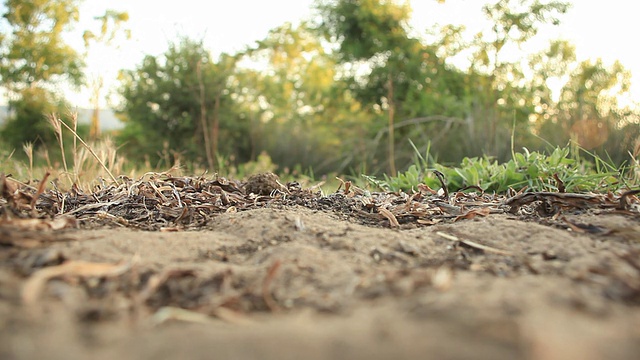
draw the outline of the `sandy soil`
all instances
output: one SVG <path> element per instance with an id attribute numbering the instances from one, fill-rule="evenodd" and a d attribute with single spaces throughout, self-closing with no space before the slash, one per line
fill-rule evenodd
<path id="1" fill-rule="evenodd" d="M 640 227 L 638 215 L 591 211 L 563 215 L 564 227 L 551 220 L 528 221 L 515 215 L 499 214 L 439 223 L 431 226 L 405 226 L 400 229 L 363 225 L 338 214 L 289 205 L 212 216 L 205 228 L 196 231 L 152 232 L 121 228 L 74 229 L 61 232 L 54 241 L 30 247 L 0 246 L 0 359 L 181 359 L 374 359 L 407 358 L 458 359 L 637 359 L 640 351 Z"/>

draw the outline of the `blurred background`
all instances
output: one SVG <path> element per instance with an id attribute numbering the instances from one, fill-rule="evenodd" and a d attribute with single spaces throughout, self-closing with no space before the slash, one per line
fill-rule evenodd
<path id="1" fill-rule="evenodd" d="M 55 113 L 70 124 L 77 115 L 79 135 L 93 143 L 108 143 L 122 155 L 130 168 L 168 168 L 178 163 L 190 171 L 222 171 L 248 164 L 290 174 L 394 174 L 414 163 L 416 155 L 428 153 L 443 164 L 460 162 L 463 157 L 490 156 L 502 162 L 512 157 L 512 150 L 548 150 L 570 143 L 620 164 L 638 155 L 640 130 L 640 53 L 635 48 L 638 4 L 621 0 L 608 1 L 468 0 L 333 0 L 274 1 L 240 0 L 218 4 L 193 1 L 2 0 L 0 12 L 0 155 L 26 159 L 24 144 L 30 144 L 44 162 L 60 156 L 57 141 L 45 114 Z"/>

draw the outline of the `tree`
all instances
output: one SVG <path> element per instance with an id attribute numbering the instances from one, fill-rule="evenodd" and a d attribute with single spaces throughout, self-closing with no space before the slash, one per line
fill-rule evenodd
<path id="1" fill-rule="evenodd" d="M 437 54 L 438 45 L 430 46 L 411 36 L 407 23 L 411 13 L 408 3 L 377 0 L 340 0 L 318 4 L 322 20 L 317 28 L 329 42 L 337 43 L 337 57 L 346 70 L 343 77 L 358 100 L 365 105 L 373 118 L 379 118 L 384 114 L 387 120 L 386 129 L 378 129 L 377 134 L 386 133 L 388 141 L 387 148 L 388 170 L 393 175 L 397 172 L 396 137 L 401 136 L 406 138 L 421 132 L 433 134 L 434 122 L 445 118 L 448 125 L 454 117 L 461 117 L 463 90 L 464 75 L 447 65 Z M 408 125 L 420 125 L 420 131 L 411 133 Z M 407 163 L 414 154 L 411 150 L 407 152 Z"/>
<path id="2" fill-rule="evenodd" d="M 360 111 L 359 103 L 343 85 L 335 81 L 338 71 L 335 58 L 325 50 L 324 44 L 306 22 L 296 26 L 285 24 L 270 31 L 266 38 L 257 42 L 255 47 L 248 49 L 242 59 L 245 63 L 261 65 L 259 69 L 248 67 L 238 69 L 234 77 L 238 82 L 238 91 L 236 95 L 236 105 L 245 117 L 252 120 L 250 135 L 254 157 L 264 151 L 281 167 L 290 169 L 302 164 L 313 168 L 315 174 L 324 174 L 330 171 L 341 171 L 357 162 L 365 161 L 364 151 L 355 151 L 364 140 L 360 134 L 367 132 L 367 123 L 363 120 L 367 115 Z"/>
<path id="3" fill-rule="evenodd" d="M 11 30 L 11 34 L 4 37 L 1 46 L 0 75 L 2 79 L 2 84 L 10 91 L 18 91 L 22 89 L 33 87 L 41 87 L 64 78 L 74 85 L 80 85 L 83 79 L 82 70 L 83 64 L 77 52 L 64 43 L 62 36 L 79 18 L 78 6 L 79 0 L 6 0 L 6 12 L 1 16 Z"/>
<path id="4" fill-rule="evenodd" d="M 396 175 L 395 154 L 395 140 L 394 127 L 396 106 L 394 88 L 395 82 L 394 75 L 397 70 L 389 59 L 398 58 L 398 52 L 405 48 L 411 41 L 406 30 L 406 25 L 410 15 L 410 8 L 408 4 L 398 5 L 390 1 L 368 0 L 340 0 L 330 3 L 319 3 L 317 7 L 323 17 L 319 28 L 328 40 L 339 44 L 338 56 L 342 63 L 368 61 L 371 65 L 382 64 L 387 69 L 386 74 L 384 103 L 388 119 L 388 152 L 389 170 L 392 175 Z"/>
<path id="5" fill-rule="evenodd" d="M 483 12 L 492 25 L 490 30 L 476 34 L 472 47 L 475 51 L 469 72 L 474 88 L 475 99 L 469 116 L 470 128 L 476 135 L 477 144 L 472 145 L 482 147 L 482 151 L 501 158 L 508 154 L 510 129 L 515 120 L 520 129 L 519 133 L 527 132 L 529 114 L 533 112 L 533 105 L 528 100 L 533 87 L 539 92 L 546 84 L 542 83 L 532 84 L 523 71 L 522 59 L 516 60 L 505 58 L 506 49 L 519 51 L 527 42 L 537 34 L 541 26 L 559 24 L 561 15 L 569 9 L 568 3 L 559 1 L 540 2 L 539 0 L 500 0 L 483 6 Z"/>
<path id="6" fill-rule="evenodd" d="M 618 61 L 608 67 L 599 59 L 576 62 L 575 47 L 568 42 L 558 40 L 551 43 L 548 49 L 530 57 L 529 66 L 534 73 L 529 90 L 524 98 L 530 101 L 534 110 L 530 115 L 529 119 L 534 131 L 545 141 L 553 144 L 564 145 L 573 139 L 581 148 L 591 151 L 599 152 L 619 164 L 628 159 L 628 151 L 634 147 L 639 135 L 640 111 L 631 104 L 621 104 L 618 100 L 630 94 L 630 74 Z M 549 87 L 550 82 L 559 87 L 559 93 L 554 95 Z"/>
<path id="7" fill-rule="evenodd" d="M 120 137 L 126 144 L 126 150 L 139 159 L 145 156 L 160 160 L 162 152 L 170 151 L 177 155 L 181 153 L 189 160 L 205 163 L 213 170 L 218 154 L 218 140 L 223 139 L 224 152 L 243 154 L 246 149 L 242 137 L 243 131 L 230 131 L 240 125 L 231 105 L 230 92 L 226 89 L 227 81 L 235 65 L 234 59 L 224 54 L 216 63 L 200 42 L 184 38 L 177 43 L 172 43 L 162 57 L 146 56 L 137 69 L 122 71 L 120 92 L 125 101 L 118 111 L 125 120 L 125 128 Z M 224 134 L 217 131 L 224 130 Z"/>
<path id="8" fill-rule="evenodd" d="M 577 142 L 584 149 L 608 154 L 618 164 L 628 158 L 628 151 L 634 147 L 634 143 L 638 138 L 638 125 L 640 118 L 640 111 L 629 107 L 623 107 L 617 100 L 629 92 L 631 75 L 620 63 L 616 62 L 610 66 L 606 66 L 598 59 L 594 61 L 588 60 L 580 62 L 570 74 L 569 79 L 561 91 L 557 106 L 557 113 L 549 120 L 561 129 L 565 141 L 570 138 Z"/>
<path id="9" fill-rule="evenodd" d="M 49 85 L 64 80 L 76 86 L 82 83 L 82 62 L 76 51 L 64 43 L 62 36 L 78 19 L 78 0 L 7 0 L 2 18 L 9 30 L 0 37 L 0 82 L 8 91 L 11 97 L 10 106 L 14 113 L 0 133 L 11 146 L 16 147 L 27 141 L 44 140 L 51 138 L 51 132 L 45 125 L 44 112 L 54 111 L 60 104 L 60 98 L 49 91 Z"/>
<path id="10" fill-rule="evenodd" d="M 9 105 L 12 111 L 12 116 L 0 132 L 3 142 L 15 149 L 21 148 L 23 144 L 29 142 L 34 143 L 35 147 L 40 147 L 44 144 L 55 144 L 56 139 L 49 123 L 44 121 L 45 115 L 54 113 L 64 114 L 69 108 L 65 101 L 59 98 L 55 97 L 53 93 L 42 88 L 36 86 L 20 90 L 20 98 L 10 101 Z"/>

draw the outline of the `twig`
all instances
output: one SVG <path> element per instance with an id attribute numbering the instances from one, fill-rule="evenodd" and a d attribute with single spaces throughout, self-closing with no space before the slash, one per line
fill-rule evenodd
<path id="1" fill-rule="evenodd" d="M 511 256 L 515 255 L 513 253 L 508 251 L 502 250 L 484 245 L 474 242 L 470 240 L 459 239 L 459 238 L 453 235 L 441 232 L 436 232 L 436 234 L 440 236 L 449 240 L 459 242 L 471 247 L 488 252 L 494 253 L 500 255 Z"/>
<path id="2" fill-rule="evenodd" d="M 443 191 L 444 191 L 443 198 L 448 200 L 449 199 L 449 195 L 446 182 L 445 183 L 444 175 L 440 171 L 434 170 L 433 172 L 436 176 L 441 184 Z"/>
<path id="3" fill-rule="evenodd" d="M 629 204 L 627 200 L 628 197 L 635 195 L 639 193 L 640 193 L 640 190 L 633 190 L 625 192 L 620 196 L 619 203 L 619 204 L 617 208 L 619 210 L 625 210 L 627 209 Z"/>
<path id="4" fill-rule="evenodd" d="M 553 176 L 554 180 L 556 181 L 558 192 L 563 193 L 565 193 L 565 186 L 564 182 L 560 179 L 557 173 L 554 173 Z"/>
<path id="5" fill-rule="evenodd" d="M 517 212 L 520 207 L 527 204 L 537 201 L 547 200 L 552 202 L 552 203 L 579 208 L 587 208 L 593 205 L 602 205 L 602 196 L 596 195 L 569 193 L 537 192 L 530 192 L 528 193 L 520 193 L 505 200 L 503 204 L 511 207 L 510 212 L 513 213 Z"/>
<path id="6" fill-rule="evenodd" d="M 60 124 L 65 124 L 61 119 L 57 117 L 55 113 L 51 113 L 49 116 L 49 121 L 52 126 L 54 130 L 55 135 L 58 140 L 64 169 L 67 176 L 70 182 L 72 183 L 74 182 L 68 170 L 64 148 L 63 138 L 62 131 Z"/>
<path id="7" fill-rule="evenodd" d="M 38 217 L 36 215 L 36 210 L 35 206 L 38 198 L 44 191 L 45 184 L 48 177 L 49 177 L 50 173 L 48 170 L 44 175 L 43 178 L 39 184 L 36 193 L 32 199 L 30 204 L 32 213 L 34 214 L 34 217 Z"/>
<path id="8" fill-rule="evenodd" d="M 109 207 L 109 206 L 122 203 L 122 201 L 120 200 L 114 200 L 116 201 L 106 202 L 102 202 L 90 204 L 87 204 L 79 207 L 66 213 L 66 215 L 72 215 L 76 213 L 82 212 L 105 207 Z"/>

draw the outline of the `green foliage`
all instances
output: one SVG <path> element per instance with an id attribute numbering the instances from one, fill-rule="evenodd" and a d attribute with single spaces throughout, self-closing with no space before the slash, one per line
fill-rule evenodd
<path id="1" fill-rule="evenodd" d="M 121 12 L 113 10 L 106 10 L 104 15 L 96 17 L 96 20 L 100 21 L 100 31 L 98 32 L 87 30 L 83 33 L 83 39 L 86 47 L 89 47 L 91 42 L 95 42 L 109 44 L 113 41 L 120 32 L 122 30 L 128 39 L 130 36 L 130 29 L 122 29 L 122 28 L 123 24 L 129 20 L 129 16 L 127 12 Z"/>
<path id="2" fill-rule="evenodd" d="M 568 10 L 568 4 L 560 1 L 541 2 L 536 0 L 501 0 L 484 5 L 483 10 L 492 27 L 478 33 L 468 48 L 474 53 L 469 70 L 469 79 L 467 84 L 472 86 L 467 88 L 468 104 L 472 104 L 467 110 L 466 118 L 467 122 L 466 130 L 469 135 L 464 143 L 466 155 L 479 156 L 487 154 L 504 161 L 508 158 L 510 152 L 508 140 L 514 119 L 518 134 L 528 134 L 531 123 L 527 121 L 529 116 L 540 103 L 547 104 L 551 102 L 551 94 L 544 76 L 523 67 L 521 62 L 505 58 L 505 53 L 525 48 L 528 41 L 534 37 L 542 26 L 559 24 L 560 16 Z M 524 146 L 531 145 L 522 141 L 518 141 Z M 533 72 L 533 76 L 524 75 Z M 545 57 L 538 60 L 544 61 Z"/>
<path id="3" fill-rule="evenodd" d="M 425 157 L 417 153 L 416 162 L 404 172 L 400 172 L 396 177 L 385 176 L 383 181 L 371 176 L 362 176 L 371 184 L 385 190 L 394 191 L 411 191 L 417 189 L 418 184 L 425 184 L 432 188 L 440 188 L 440 182 L 432 171 L 438 171 L 444 175 L 448 190 L 455 191 L 471 186 L 476 186 L 484 191 L 502 193 L 510 189 L 518 190 L 526 188 L 530 191 L 558 191 L 558 183 L 554 177 L 557 176 L 564 184 L 566 191 L 571 192 L 598 191 L 614 190 L 625 185 L 622 176 L 623 170 L 610 162 L 576 147 L 556 147 L 550 154 L 531 152 L 525 148 L 522 153 L 514 153 L 512 159 L 502 164 L 488 156 L 469 158 L 465 157 L 459 166 L 450 167 L 431 161 L 425 161 Z M 432 159 L 427 152 L 427 159 Z M 590 160 L 580 154 L 585 154 Z"/>
<path id="4" fill-rule="evenodd" d="M 291 169 L 301 165 L 312 167 L 317 173 L 324 174 L 332 170 L 339 171 L 355 163 L 363 162 L 365 155 L 357 146 L 364 141 L 362 135 L 367 117 L 362 111 L 358 102 L 344 85 L 334 80 L 338 71 L 335 59 L 325 52 L 325 47 L 305 22 L 296 27 L 287 24 L 272 30 L 266 38 L 258 42 L 256 47 L 248 50 L 241 60 L 251 63 L 262 63 L 267 70 L 239 69 L 236 75 L 238 93 L 233 94 L 237 108 L 241 109 L 241 115 L 252 122 L 249 133 L 253 159 L 262 152 L 267 152 L 280 169 Z"/>
<path id="5" fill-rule="evenodd" d="M 407 22 L 412 12 L 408 2 L 385 0 L 319 0 L 317 23 L 285 24 L 272 30 L 252 47 L 232 56 L 224 55 L 214 60 L 201 42 L 185 39 L 170 45 L 163 56 L 148 56 L 134 69 L 122 70 L 120 94 L 125 98 L 118 115 L 127 122 L 117 139 L 124 153 L 132 160 L 166 168 L 179 162 L 198 170 L 248 172 L 240 164 L 249 162 L 291 173 L 307 168 L 319 176 L 365 168 L 372 182 L 395 189 L 408 189 L 422 182 L 436 188 L 440 184 L 429 170 L 442 171 L 452 189 L 474 184 L 488 191 L 503 191 L 510 186 L 553 189 L 556 184 L 552 177 L 556 172 L 573 190 L 610 182 L 617 169 L 612 164 L 621 164 L 640 153 L 640 110 L 618 103 L 618 97 L 628 95 L 630 75 L 618 62 L 609 67 L 599 59 L 577 63 L 574 46 L 565 41 L 553 41 L 545 51 L 514 61 L 506 56 L 507 50 L 524 49 L 542 27 L 557 24 L 569 7 L 565 1 L 497 0 L 485 5 L 483 12 L 491 24 L 467 43 L 462 41 L 464 28 L 448 25 L 434 28 L 429 38 L 417 37 Z M 8 0 L 0 42 L 0 78 L 13 97 L 14 118 L 1 132 L 3 143 L 19 149 L 23 141 L 54 144 L 53 137 L 42 112 L 59 111 L 58 99 L 44 91 L 59 78 L 68 76 L 77 85 L 81 80 L 81 62 L 59 36 L 78 19 L 77 1 Z M 129 15 L 110 10 L 100 17 L 93 32 L 85 31 L 85 41 L 109 43 Z M 555 146 L 572 141 L 592 153 L 593 169 L 577 154 Z M 452 67 L 452 56 L 471 54 L 469 68 Z M 566 82 L 558 95 L 553 93 L 550 83 Z M 99 98 L 101 84 L 95 83 L 94 100 Z M 528 149 L 521 154 L 512 154 L 513 147 Z M 584 174 L 608 174 L 586 180 Z M 419 149 L 409 139 L 423 145 Z M 440 164 L 460 164 L 451 168 Z"/>
<path id="6" fill-rule="evenodd" d="M 367 60 L 379 53 L 402 47 L 408 36 L 406 30 L 406 24 L 410 16 L 411 9 L 408 3 L 401 4 L 391 1 L 367 0 L 340 0 L 331 2 L 318 2 L 316 6 L 322 17 L 322 22 L 318 27 L 320 31 L 329 41 L 337 43 L 341 46 L 338 52 L 342 62 L 348 62 L 362 60 Z"/>
<path id="7" fill-rule="evenodd" d="M 21 149 L 23 144 L 28 142 L 33 143 L 36 148 L 46 145 L 52 146 L 56 144 L 56 139 L 50 125 L 45 118 L 47 114 L 58 113 L 67 113 L 68 105 L 62 100 L 57 98 L 50 92 L 44 89 L 32 87 L 20 91 L 17 99 L 10 102 L 10 107 L 13 113 L 0 131 L 0 137 L 4 140 L 3 142 L 12 149 Z"/>
<path id="8" fill-rule="evenodd" d="M 11 35 L 7 35 L 0 44 L 0 75 L 3 85 L 10 90 L 18 90 L 35 85 L 41 86 L 63 77 L 75 85 L 80 85 L 83 78 L 82 70 L 83 64 L 77 52 L 64 43 L 62 36 L 79 17 L 78 6 L 79 0 L 6 0 L 6 11 L 2 16 L 11 30 Z"/>
<path id="9" fill-rule="evenodd" d="M 549 2 L 513 0 L 500 0 L 494 3 L 489 3 L 483 6 L 483 11 L 488 18 L 492 21 L 493 25 L 492 31 L 493 41 L 489 42 L 492 52 L 499 53 L 504 47 L 510 43 L 521 44 L 529 40 L 536 35 L 541 25 L 548 24 L 558 25 L 560 21 L 559 15 L 566 13 L 569 8 L 569 3 L 560 1 L 549 1 Z M 488 56 L 479 56 L 478 59 L 483 60 L 487 66 Z M 500 63 L 495 63 L 494 66 L 498 67 Z M 481 53 L 488 55 L 486 51 Z"/>
<path id="10" fill-rule="evenodd" d="M 609 154 L 615 163 L 621 163 L 628 159 L 627 151 L 634 148 L 640 135 L 640 112 L 636 109 L 622 107 L 618 102 L 617 98 L 628 94 L 630 83 L 630 74 L 620 63 L 616 62 L 610 67 L 605 66 L 601 60 L 591 61 L 587 60 L 580 63 L 569 73 L 569 79 L 562 88 L 558 102 L 539 106 L 540 111 L 531 117 L 536 120 L 537 130 L 540 136 L 555 144 L 567 142 L 572 139 L 583 148 L 602 155 Z M 549 110 L 544 111 L 543 106 Z"/>
<path id="11" fill-rule="evenodd" d="M 83 64 L 78 54 L 63 41 L 63 35 L 78 19 L 78 0 L 7 0 L 1 18 L 7 24 L 0 24 L 7 32 L 0 37 L 0 83 L 12 96 L 9 104 L 11 115 L 0 131 L 0 136 L 5 144 L 13 149 L 21 149 L 24 143 L 31 142 L 37 148 L 47 145 L 51 146 L 55 144 L 55 138 L 50 126 L 45 120 L 45 115 L 53 113 L 66 113 L 68 108 L 63 100 L 49 90 L 49 86 L 63 79 L 74 85 L 78 86 L 82 83 L 83 75 L 81 71 Z"/>
<path id="12" fill-rule="evenodd" d="M 239 120 L 231 107 L 230 93 L 225 88 L 235 62 L 223 55 L 218 62 L 214 62 L 201 43 L 183 38 L 180 43 L 172 44 L 162 57 L 146 56 L 138 69 L 123 71 L 121 77 L 122 86 L 119 91 L 125 100 L 119 112 L 126 122 L 125 128 L 118 139 L 126 144 L 123 150 L 138 160 L 146 156 L 155 162 L 161 159 L 163 152 L 171 151 L 172 157 L 205 164 L 210 145 L 205 140 L 218 141 L 221 153 L 242 155 L 248 151 L 242 137 L 247 131 L 246 125 Z M 213 130 L 217 131 L 215 140 L 208 138 Z M 211 125 L 217 118 L 220 123 Z"/>
<path id="13" fill-rule="evenodd" d="M 377 140 L 369 150 L 369 159 L 380 159 L 386 156 L 387 162 L 378 165 L 394 174 L 396 160 L 410 160 L 396 156 L 396 138 L 406 138 L 417 135 L 414 131 L 432 133 L 437 127 L 436 122 L 421 122 L 422 126 L 412 129 L 397 120 L 411 120 L 436 114 L 442 117 L 463 117 L 465 109 L 464 90 L 464 74 L 448 66 L 437 55 L 438 47 L 446 41 L 430 46 L 411 36 L 407 23 L 411 10 L 407 2 L 401 4 L 391 1 L 367 0 L 363 1 L 346 0 L 317 4 L 322 20 L 316 27 L 329 41 L 337 41 L 340 45 L 336 55 L 342 65 L 349 69 L 342 74 L 340 81 L 344 82 L 370 115 L 370 127 L 387 138 L 387 150 L 377 147 Z M 446 33 L 444 37 L 454 37 L 454 33 Z"/>

